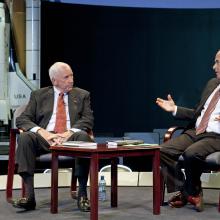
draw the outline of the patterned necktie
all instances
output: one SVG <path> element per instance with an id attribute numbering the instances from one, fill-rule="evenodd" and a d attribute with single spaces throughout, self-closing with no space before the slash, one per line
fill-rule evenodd
<path id="1" fill-rule="evenodd" d="M 66 112 L 65 108 L 64 99 L 63 100 L 64 94 L 62 93 L 60 93 L 58 99 L 56 113 L 56 119 L 54 131 L 56 133 L 62 133 L 66 131 Z"/>
<path id="2" fill-rule="evenodd" d="M 197 128 L 196 129 L 196 135 L 200 134 L 205 132 L 208 125 L 209 119 L 211 115 L 212 111 L 213 112 L 220 97 L 220 92 L 218 89 L 212 98 L 202 118 Z"/>

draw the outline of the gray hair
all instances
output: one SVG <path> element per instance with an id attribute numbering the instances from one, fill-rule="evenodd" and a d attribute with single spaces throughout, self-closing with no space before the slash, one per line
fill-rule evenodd
<path id="1" fill-rule="evenodd" d="M 67 69 L 71 69 L 71 67 L 67 64 L 63 62 L 57 62 L 53 64 L 49 69 L 49 76 L 52 82 L 52 79 L 56 77 L 58 75 L 59 71 L 66 68 Z"/>

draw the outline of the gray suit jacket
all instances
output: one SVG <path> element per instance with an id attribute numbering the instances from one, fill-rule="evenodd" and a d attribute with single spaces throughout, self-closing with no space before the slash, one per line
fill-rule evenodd
<path id="1" fill-rule="evenodd" d="M 25 110 L 16 120 L 16 126 L 26 131 L 34 127 L 39 126 L 45 129 L 47 126 L 52 115 L 54 102 L 54 90 L 52 86 L 50 87 L 46 87 L 32 92 L 30 98 L 29 102 Z M 91 130 L 93 127 L 93 112 L 90 105 L 90 94 L 88 91 L 75 87 L 69 92 L 68 97 L 69 112 L 71 127 L 74 128 L 78 128 L 84 130 Z"/>
<path id="2" fill-rule="evenodd" d="M 195 107 L 194 109 L 191 109 L 183 107 L 178 106 L 176 116 L 174 116 L 178 119 L 182 119 L 191 121 L 190 122 L 188 128 L 194 128 L 197 119 L 200 115 L 206 101 L 211 94 L 218 85 L 219 85 L 220 81 L 216 78 L 213 78 L 209 80 L 205 88 L 202 93 L 200 101 Z"/>

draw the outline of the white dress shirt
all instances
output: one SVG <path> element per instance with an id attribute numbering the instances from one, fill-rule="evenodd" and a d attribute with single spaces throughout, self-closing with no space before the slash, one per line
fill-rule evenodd
<path id="1" fill-rule="evenodd" d="M 212 113 L 211 114 L 208 124 L 207 129 L 206 127 L 206 132 L 214 132 L 220 134 L 220 121 L 214 119 L 220 115 L 220 99 L 217 103 L 216 107 Z M 220 89 L 220 85 L 218 85 L 215 90 L 214 90 L 206 101 L 200 115 L 197 119 L 196 123 L 195 128 L 197 128 L 206 110 L 207 109 L 210 102 L 216 91 Z M 175 111 L 173 112 L 173 116 L 175 116 L 178 108 L 179 107 L 175 106 Z"/>
<path id="2" fill-rule="evenodd" d="M 206 127 L 206 132 L 214 132 L 220 134 L 220 121 L 215 119 L 216 117 L 220 115 L 220 101 L 219 99 L 214 110 L 211 114 L 208 124 L 207 129 Z M 196 125 L 195 127 L 197 128 L 206 110 L 207 109 L 210 102 L 212 98 L 216 92 L 216 91 L 220 89 L 220 85 L 218 85 L 214 91 L 211 94 L 205 103 L 202 112 L 201 110 L 201 115 L 197 118 Z"/>
<path id="3" fill-rule="evenodd" d="M 54 101 L 53 112 L 48 124 L 46 128 L 47 131 L 54 131 L 55 124 L 56 118 L 56 111 L 57 107 L 58 97 L 60 93 L 60 92 L 56 87 L 52 87 L 54 88 Z M 68 102 L 68 94 L 66 93 L 64 93 L 64 102 L 66 113 L 67 118 L 66 116 L 67 122 L 66 120 L 67 126 L 67 130 L 72 130 L 70 131 L 76 132 L 81 131 L 80 129 L 76 128 L 71 128 L 69 113 Z M 38 127 L 34 127 L 31 129 L 29 130 L 36 133 L 40 128 L 40 127 L 36 126 Z"/>

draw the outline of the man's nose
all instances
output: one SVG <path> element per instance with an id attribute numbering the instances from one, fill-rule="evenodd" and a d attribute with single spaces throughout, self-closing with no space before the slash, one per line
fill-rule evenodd
<path id="1" fill-rule="evenodd" d="M 68 81 L 69 83 L 73 83 L 73 78 L 70 77 Z"/>

